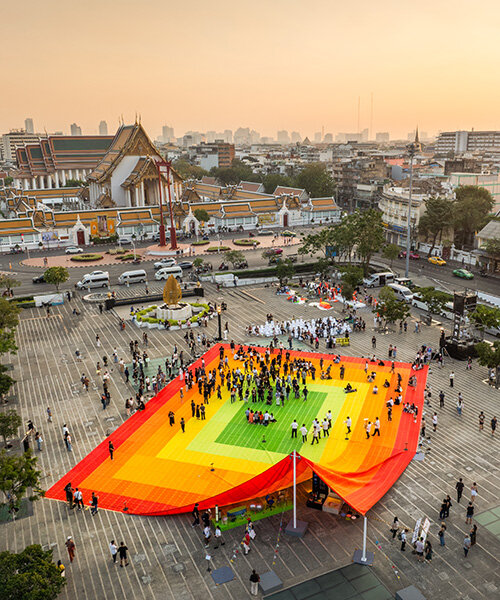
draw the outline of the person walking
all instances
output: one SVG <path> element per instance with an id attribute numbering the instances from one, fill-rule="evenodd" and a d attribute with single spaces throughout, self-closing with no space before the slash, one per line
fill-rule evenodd
<path id="1" fill-rule="evenodd" d="M 455 487 L 457 491 L 457 501 L 459 504 L 463 493 L 464 485 L 462 478 L 460 477 L 458 482 L 457 482 Z"/>
<path id="2" fill-rule="evenodd" d="M 260 577 L 257 573 L 255 569 L 253 569 L 251 574 L 250 577 L 250 590 L 252 595 L 256 596 L 258 595 L 258 591 L 260 579 Z"/>
<path id="3" fill-rule="evenodd" d="M 455 376 L 454 371 L 451 371 L 449 377 L 449 384 L 452 389 L 454 386 L 454 380 Z"/>
<path id="4" fill-rule="evenodd" d="M 434 412 L 432 419 L 433 431 L 436 432 L 437 430 L 438 421 L 438 417 L 436 412 Z"/>
<path id="5" fill-rule="evenodd" d="M 348 415 L 345 422 L 347 429 L 346 435 L 350 434 L 351 432 L 352 420 Z"/>
<path id="6" fill-rule="evenodd" d="M 374 430 L 372 434 L 372 436 L 378 435 L 380 438 L 380 422 L 379 417 L 376 417 L 376 419 L 374 425 Z"/>
<path id="7" fill-rule="evenodd" d="M 216 546 L 215 544 L 214 549 L 217 549 L 221 544 L 221 546 L 225 545 L 225 542 L 222 536 L 222 532 L 219 525 L 217 525 L 215 531 L 215 540 Z"/>
<path id="8" fill-rule="evenodd" d="M 469 536 L 467 535 L 464 540 L 463 543 L 464 557 L 467 557 L 469 550 L 471 546 L 471 541 Z"/>
<path id="9" fill-rule="evenodd" d="M 372 348 L 375 349 L 376 349 L 376 338 L 374 335 L 372 338 Z"/>
<path id="10" fill-rule="evenodd" d="M 478 416 L 479 426 L 479 431 L 483 431 L 484 427 L 485 416 L 483 411 L 481 411 L 479 417 Z"/>
<path id="11" fill-rule="evenodd" d="M 70 561 L 71 564 L 75 558 L 76 546 L 72 538 L 72 536 L 68 536 L 66 541 L 65 543 L 68 553 Z"/>
<path id="12" fill-rule="evenodd" d="M 462 414 L 463 406 L 463 402 L 461 398 L 459 396 L 459 399 L 457 401 L 456 407 L 457 411 L 457 413 L 460 417 Z"/>
<path id="13" fill-rule="evenodd" d="M 114 540 L 111 540 L 109 547 L 112 558 L 114 564 L 116 564 L 117 556 L 118 552 L 118 548 L 116 545 Z"/>
<path id="14" fill-rule="evenodd" d="M 444 392 L 441 390 L 439 394 L 439 396 L 440 408 L 444 408 L 444 404 L 445 396 Z"/>
<path id="15" fill-rule="evenodd" d="M 124 544 L 123 540 L 119 545 L 118 551 L 120 559 L 120 567 L 127 566 L 128 566 L 128 557 L 127 553 L 128 551 L 128 547 Z"/>
<path id="16" fill-rule="evenodd" d="M 477 526 L 478 525 L 474 524 L 469 533 L 469 535 L 471 542 L 471 547 L 476 544 L 477 530 Z"/>
<path id="17" fill-rule="evenodd" d="M 185 421 L 183 417 L 182 417 L 180 421 L 180 423 L 181 429 L 184 434 L 185 431 Z"/>
<path id="18" fill-rule="evenodd" d="M 43 440 L 41 434 L 37 431 L 35 434 L 35 440 L 37 444 L 37 448 L 40 453 L 42 450 L 42 446 Z"/>
<path id="19" fill-rule="evenodd" d="M 371 421 L 368 421 L 367 425 L 366 423 L 366 439 L 370 439 L 370 435 L 371 429 L 372 426 Z"/>
<path id="20" fill-rule="evenodd" d="M 475 500 L 478 494 L 478 488 L 476 483 L 475 481 L 471 487 L 471 502 L 473 503 Z"/>
<path id="21" fill-rule="evenodd" d="M 303 443 L 307 442 L 307 436 L 308 432 L 307 428 L 304 423 L 300 429 L 300 430 L 302 437 L 302 439 Z"/>
<path id="22" fill-rule="evenodd" d="M 474 513 L 474 507 L 472 501 L 468 504 L 466 511 L 466 519 L 465 523 L 470 525 L 472 524 L 472 520 Z"/>
<path id="23" fill-rule="evenodd" d="M 431 542 L 428 540 L 426 540 L 424 548 L 424 557 L 426 561 L 431 562 L 432 560 L 433 551 Z"/>
<path id="24" fill-rule="evenodd" d="M 204 540 L 205 544 L 205 548 L 206 550 L 209 546 L 211 537 L 211 529 L 209 524 L 206 524 L 203 530 Z"/>
<path id="25" fill-rule="evenodd" d="M 493 437 L 497 426 L 497 419 L 495 415 L 491 420 L 491 434 Z"/>
<path id="26" fill-rule="evenodd" d="M 47 414 L 47 419 L 49 423 L 52 423 L 53 421 L 51 408 L 49 407 L 48 406 L 46 410 Z"/>
<path id="27" fill-rule="evenodd" d="M 110 440 L 108 444 L 108 448 L 111 461 L 112 459 L 113 461 L 114 447 L 113 442 Z"/>
<path id="28" fill-rule="evenodd" d="M 78 487 L 76 487 L 74 493 L 74 500 L 75 504 L 77 507 L 78 511 L 82 510 L 86 510 L 84 505 L 82 492 L 80 491 Z"/>
<path id="29" fill-rule="evenodd" d="M 443 521 L 441 524 L 441 527 L 438 533 L 438 535 L 440 542 L 440 546 L 445 546 L 445 539 L 446 525 Z"/>

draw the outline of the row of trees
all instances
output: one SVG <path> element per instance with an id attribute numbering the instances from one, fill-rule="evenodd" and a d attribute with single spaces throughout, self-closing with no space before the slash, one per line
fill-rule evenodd
<path id="1" fill-rule="evenodd" d="M 333 263 L 336 256 L 344 260 L 350 265 L 354 256 L 354 251 L 360 263 L 363 272 L 366 276 L 369 271 L 369 265 L 374 254 L 381 249 L 385 241 L 381 213 L 373 209 L 358 211 L 346 216 L 339 224 L 323 227 L 319 232 L 305 236 L 301 245 L 298 250 L 299 254 L 314 254 L 321 253 L 325 259 Z"/>
<path id="2" fill-rule="evenodd" d="M 473 246 L 475 232 L 480 230 L 487 223 L 488 217 L 494 205 L 494 199 L 486 189 L 476 186 L 461 186 L 456 189 L 456 199 L 452 200 L 444 197 L 431 197 L 425 201 L 426 209 L 419 222 L 419 234 L 426 237 L 431 245 L 429 256 L 437 244 L 441 242 L 445 232 L 450 229 L 454 229 L 454 243 L 459 248 L 469 247 Z"/>
<path id="3" fill-rule="evenodd" d="M 334 181 L 323 163 L 309 163 L 295 175 L 286 175 L 278 173 L 272 173 L 265 175 L 254 173 L 251 166 L 235 158 L 230 168 L 213 168 L 208 172 L 200 167 L 192 164 L 185 160 L 179 160 L 174 163 L 174 167 L 181 176 L 187 179 L 193 178 L 198 179 L 207 175 L 213 176 L 223 185 L 237 184 L 241 181 L 249 181 L 263 183 L 266 193 L 273 193 L 277 186 L 295 187 L 306 190 L 311 197 L 328 197 L 333 196 L 335 189 Z"/>

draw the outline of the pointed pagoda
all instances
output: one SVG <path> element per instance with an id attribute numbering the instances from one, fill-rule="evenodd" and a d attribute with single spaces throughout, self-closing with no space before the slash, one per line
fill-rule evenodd
<path id="1" fill-rule="evenodd" d="M 121 125 L 106 153 L 88 177 L 90 201 L 93 208 L 133 207 L 154 206 L 159 205 L 159 192 L 157 162 L 164 160 L 150 139 L 140 122 L 136 120 L 133 125 Z M 171 168 L 171 190 L 172 200 L 179 201 L 183 191 L 182 186 L 183 180 L 175 170 Z M 168 198 L 166 175 L 162 174 L 163 202 Z"/>

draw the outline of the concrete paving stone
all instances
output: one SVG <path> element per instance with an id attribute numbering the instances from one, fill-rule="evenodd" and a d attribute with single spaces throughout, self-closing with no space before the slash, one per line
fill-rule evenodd
<path id="1" fill-rule="evenodd" d="M 492 513 L 493 513 L 499 517 L 500 519 L 500 506 L 495 508 L 490 509 Z"/>
<path id="2" fill-rule="evenodd" d="M 494 534 L 496 536 L 500 536 L 500 520 L 497 520 L 485 526 L 487 530 Z"/>

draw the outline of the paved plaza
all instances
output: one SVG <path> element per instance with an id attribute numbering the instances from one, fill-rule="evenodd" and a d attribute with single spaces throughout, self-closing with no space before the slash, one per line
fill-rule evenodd
<path id="1" fill-rule="evenodd" d="M 428 437 L 424 461 L 412 461 L 403 476 L 368 514 L 368 550 L 375 552 L 374 574 L 392 593 L 413 583 L 430 599 L 479 599 L 496 597 L 500 588 L 499 540 L 491 524 L 500 504 L 500 440 L 491 436 L 488 422 L 499 410 L 500 392 L 485 385 L 486 370 L 474 363 L 472 371 L 466 371 L 464 363 L 447 359 L 443 370 L 434 365 L 428 379 L 432 389 L 432 401 L 426 415 Z M 279 534 L 280 524 L 286 525 L 291 513 L 255 522 L 257 536 L 247 557 L 239 550 L 242 528 L 226 532 L 226 545 L 211 551 L 213 569 L 229 565 L 235 573 L 235 580 L 217 587 L 207 569 L 201 528 L 192 529 L 190 516 L 140 517 L 102 510 L 94 517 L 89 511 L 70 511 L 65 503 L 44 499 L 35 504 L 33 516 L 1 526 L 0 549 L 19 551 L 33 542 L 54 550 L 54 560 L 61 558 L 66 565 L 68 583 L 60 598 L 99 599 L 145 598 L 238 600 L 249 597 L 249 577 L 253 567 L 260 573 L 273 569 L 288 587 L 348 565 L 362 538 L 362 521 L 351 522 L 304 506 L 309 485 L 300 487 L 298 517 L 310 524 L 303 540 Z M 46 490 L 126 420 L 125 399 L 135 394 L 116 369 L 111 373 L 111 404 L 102 411 L 96 364 L 105 355 L 111 358 L 114 349 L 129 363 L 129 340 L 142 339 L 142 331 L 129 324 L 120 332 L 118 315 L 112 312 L 99 313 L 98 305 L 84 304 L 79 298 L 54 309 L 49 319 L 41 309 L 23 310 L 18 330 L 19 353 L 11 359 L 16 384 L 12 404 L 25 421 L 32 419 L 44 440 L 44 450 L 38 454 Z M 336 315 L 342 310 L 339 304 L 329 313 L 307 306 L 292 305 L 268 287 L 257 286 L 219 291 L 207 285 L 207 300 L 226 300 L 229 309 L 222 317 L 229 325 L 229 337 L 238 342 L 248 341 L 247 324 L 262 324 L 270 312 L 276 320 Z M 419 563 L 410 551 L 400 552 L 398 540 L 392 541 L 389 529 L 394 516 L 412 531 L 417 518 L 427 517 L 431 520 L 430 537 L 435 552 L 431 564 Z M 377 356 L 386 360 L 389 343 L 397 346 L 399 361 L 412 361 L 420 344 L 438 345 L 439 326 L 435 324 L 416 334 L 411 323 L 407 333 L 377 334 Z M 148 352 L 153 360 L 171 355 L 174 344 L 189 354 L 183 331 L 150 330 Z M 477 542 L 465 560 L 461 544 L 470 527 L 465 524 L 465 508 L 473 481 L 480 490 L 475 503 L 478 527 Z M 341 349 L 345 355 L 364 356 L 372 355 L 373 316 L 368 309 L 360 311 L 368 324 L 365 332 L 351 334 L 351 345 Z M 111 539 L 127 543 L 132 562 L 126 569 L 113 564 L 107 548 Z M 437 535 L 441 500 L 449 493 L 454 501 L 447 521 L 446 546 L 441 549 Z M 71 534 L 76 545 L 76 560 L 69 566 L 64 541 Z M 73 452 L 66 451 L 61 430 L 65 422 L 73 435 Z M 466 487 L 461 504 L 457 505 L 454 485 L 463 476 Z M 455 408 L 458 391 L 464 394 L 464 412 L 460 417 Z M 89 393 L 83 392 L 79 379 L 84 372 L 91 380 Z M 478 431 L 478 413 L 484 410 L 487 425 L 482 433 Z M 211 338 L 217 334 L 217 319 L 212 320 L 205 331 Z M 431 416 L 435 409 L 440 417 L 436 434 L 432 432 Z M 445 391 L 445 408 L 439 409 L 438 392 Z M 455 388 L 449 388 L 449 371 L 455 370 Z M 53 423 L 47 423 L 46 407 L 53 409 Z M 76 348 L 83 354 L 83 362 L 75 362 Z M 152 292 L 162 289 L 155 283 L 150 286 Z M 95 347 L 97 333 L 103 346 Z M 76 305 L 82 316 L 71 314 Z M 133 288 L 120 294 L 133 294 Z M 322 340 L 319 351 L 326 351 Z"/>

